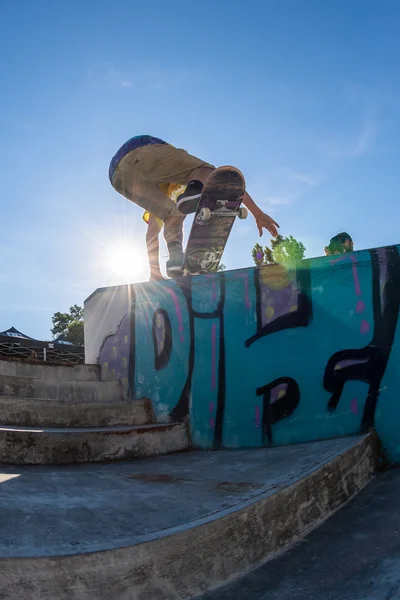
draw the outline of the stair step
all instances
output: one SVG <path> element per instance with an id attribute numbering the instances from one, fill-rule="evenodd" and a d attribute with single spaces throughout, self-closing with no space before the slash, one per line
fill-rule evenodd
<path id="1" fill-rule="evenodd" d="M 99 365 L 90 364 L 75 366 L 52 366 L 48 363 L 44 363 L 40 365 L 36 364 L 31 364 L 2 358 L 0 361 L 0 378 L 3 376 L 30 377 L 40 379 L 63 379 L 79 381 L 100 381 L 100 369 Z"/>
<path id="2" fill-rule="evenodd" d="M 94 381 L 48 378 L 45 379 L 33 377 L 21 377 L 10 375 L 0 375 L 0 396 L 11 396 L 28 398 L 33 397 L 38 398 L 59 400 L 67 403 L 88 402 L 98 402 L 123 401 L 123 393 L 121 384 L 117 381 Z"/>
<path id="3" fill-rule="evenodd" d="M 98 427 L 142 425 L 152 422 L 154 418 L 151 402 L 145 398 L 133 401 L 121 401 L 95 404 L 91 403 L 62 403 L 57 400 L 38 398 L 22 398 L 11 396 L 0 396 L 0 420 L 3 425 L 24 425 L 30 427 Z"/>
<path id="4" fill-rule="evenodd" d="M 92 463 L 127 460 L 176 452 L 188 449 L 189 443 L 186 425 L 181 423 L 109 427 L 68 428 L 41 428 L 17 426 L 0 426 L 0 463 L 13 464 L 53 464 Z"/>
<path id="5" fill-rule="evenodd" d="M 201 594 L 249 572 L 302 538 L 355 496 L 371 479 L 379 465 L 378 445 L 373 434 L 283 447 L 197 452 L 120 464 L 35 468 L 2 467 L 1 471 L 0 518 L 0 574 L 3 600 L 162 600 L 199 598 Z M 318 548 L 308 537 L 300 550 L 303 554 L 300 566 L 304 585 L 298 591 L 296 598 L 309 598 L 307 580 L 311 563 L 318 563 Z M 294 598 L 285 588 L 279 595 L 268 591 L 268 584 L 257 593 L 226 594 L 232 598 Z M 378 514 L 358 516 L 365 526 L 376 527 L 376 518 L 382 516 L 381 509 Z M 328 529 L 331 538 L 336 531 L 346 538 L 350 532 L 334 523 Z M 355 597 L 345 593 L 325 596 L 321 585 L 321 593 L 312 597 Z M 375 506 L 380 504 L 380 488 L 375 488 Z M 382 598 L 383 594 L 367 594 L 356 597 Z M 331 550 L 328 557 L 332 566 L 336 556 Z M 364 534 L 360 542 L 368 548 L 368 539 Z M 354 559 L 347 570 L 353 575 Z M 328 582 L 332 570 L 323 578 Z M 356 563 L 357 575 L 361 567 Z"/>

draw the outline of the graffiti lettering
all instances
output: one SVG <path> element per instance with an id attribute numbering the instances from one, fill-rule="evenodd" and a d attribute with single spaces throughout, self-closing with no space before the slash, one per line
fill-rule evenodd
<path id="1" fill-rule="evenodd" d="M 203 448 L 238 447 L 297 442 L 359 432 L 374 425 L 378 401 L 390 358 L 397 350 L 395 340 L 400 302 L 400 264 L 399 247 L 392 246 L 338 257 L 324 257 L 303 261 L 294 270 L 277 265 L 131 286 L 132 310 L 121 322 L 117 332 L 106 338 L 98 355 L 105 378 L 120 378 L 129 385 L 131 397 L 150 397 L 158 419 L 189 420 L 194 445 Z"/>

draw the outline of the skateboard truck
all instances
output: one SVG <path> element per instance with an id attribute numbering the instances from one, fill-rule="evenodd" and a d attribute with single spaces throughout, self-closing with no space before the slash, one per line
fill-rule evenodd
<path id="1" fill-rule="evenodd" d="M 228 201 L 217 201 L 214 211 L 207 207 L 201 208 L 199 215 L 199 220 L 203 221 L 207 221 L 214 217 L 236 217 L 236 216 L 240 219 L 246 219 L 248 216 L 248 212 L 247 208 L 243 207 L 233 210 L 226 208 Z"/>

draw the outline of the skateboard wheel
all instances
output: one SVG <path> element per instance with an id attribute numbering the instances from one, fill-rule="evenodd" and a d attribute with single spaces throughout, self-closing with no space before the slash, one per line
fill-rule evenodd
<path id="1" fill-rule="evenodd" d="M 247 208 L 243 207 L 242 206 L 239 210 L 239 219 L 246 219 L 248 216 L 248 212 Z"/>
<path id="2" fill-rule="evenodd" d="M 209 208 L 206 207 L 201 209 L 200 216 L 202 221 L 206 221 L 210 220 L 211 216 L 211 212 Z"/>

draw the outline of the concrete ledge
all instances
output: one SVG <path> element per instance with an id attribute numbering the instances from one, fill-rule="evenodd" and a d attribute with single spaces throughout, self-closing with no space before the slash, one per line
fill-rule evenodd
<path id="1" fill-rule="evenodd" d="M 22 398 L 41 398 L 58 400 L 62 402 L 75 404 L 79 402 L 94 403 L 102 402 L 119 401 L 123 401 L 123 394 L 122 385 L 117 381 L 95 381 L 58 379 L 52 378 L 21 377 L 5 375 L 0 375 L 0 395 L 9 396 L 14 396 Z"/>
<path id="2" fill-rule="evenodd" d="M 113 461 L 119 461 L 171 453 L 188 449 L 189 444 L 186 425 L 173 423 L 167 424 L 101 428 L 47 429 L 36 429 L 25 427 L 0 427 L 0 462 L 17 465 L 28 464 L 55 465 L 77 463 L 87 463 Z"/>
<path id="3" fill-rule="evenodd" d="M 154 421 L 154 417 L 151 402 L 146 399 L 131 401 L 94 404 L 95 403 L 61 403 L 56 400 L 48 400 L 41 398 L 24 398 L 4 396 L 0 396 L 0 417 L 2 425 L 22 426 L 52 428 L 94 427 L 145 425 Z"/>
<path id="4" fill-rule="evenodd" d="M 2 376 L 29 377 L 40 379 L 46 379 L 50 378 L 57 379 L 64 379 L 78 381 L 100 381 L 100 367 L 94 364 L 90 364 L 75 366 L 52 366 L 47 363 L 42 363 L 41 365 L 9 360 L 0 359 L 0 379 Z"/>
<path id="5" fill-rule="evenodd" d="M 265 456 L 264 467 L 274 470 L 273 464 L 268 463 L 268 455 L 278 457 L 286 452 L 286 456 L 302 455 L 313 450 L 316 454 L 313 468 L 310 459 L 286 466 L 286 475 L 275 479 L 276 483 L 267 490 L 255 490 L 251 498 L 240 503 L 226 502 L 228 508 L 209 513 L 203 517 L 136 538 L 134 545 L 107 550 L 74 554 L 79 548 L 70 547 L 69 555 L 20 557 L 0 559 L 0 575 L 8 600 L 20 600 L 24 595 L 35 600 L 43 599 L 74 600 L 171 600 L 192 598 L 254 568 L 320 523 L 349 500 L 371 480 L 377 461 L 377 441 L 373 434 L 342 441 L 341 450 L 334 451 L 339 445 L 340 440 L 333 441 L 331 454 L 327 453 L 329 442 L 306 444 L 295 447 L 259 451 Z M 236 464 L 228 457 L 239 455 L 226 453 L 218 476 L 225 474 L 229 480 L 226 464 L 231 465 L 231 487 Z M 195 476 L 196 461 L 189 455 L 181 472 Z M 220 453 L 204 453 L 208 471 L 217 464 Z M 224 488 L 229 499 L 229 486 L 225 479 L 225 489 L 220 482 L 215 488 L 220 496 Z M 188 490 L 190 479 L 184 479 L 179 490 Z M 172 500 L 179 508 L 180 496 L 179 492 Z M 161 486 L 160 499 L 164 498 L 165 488 Z M 262 464 L 259 460 L 256 469 L 258 473 Z M 199 502 L 204 501 L 202 494 L 198 494 Z M 143 464 L 148 474 L 150 467 Z"/>

